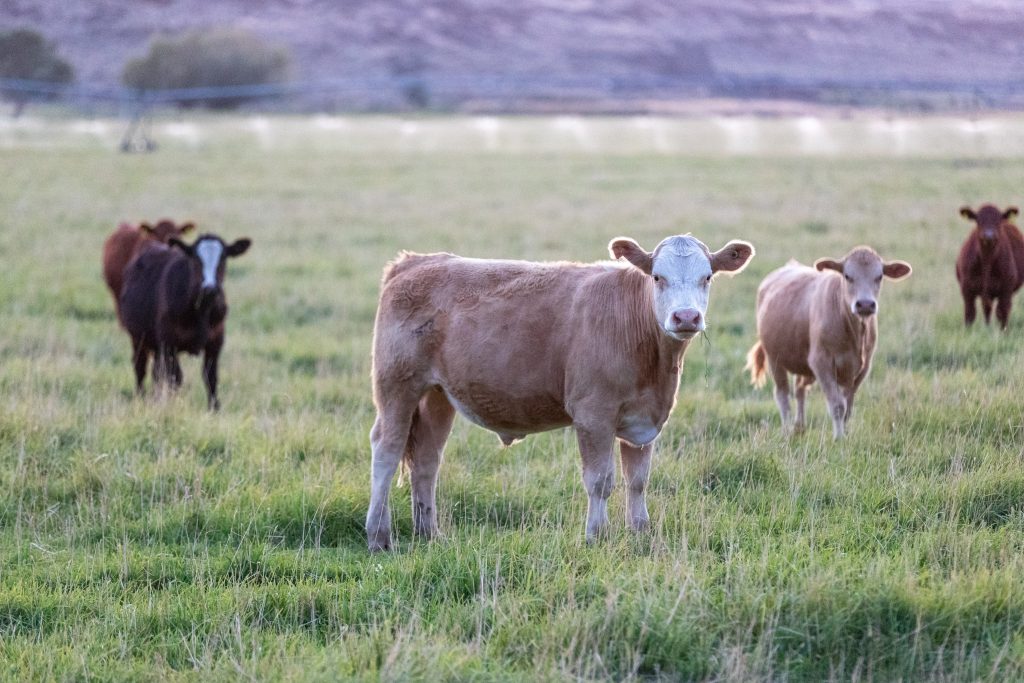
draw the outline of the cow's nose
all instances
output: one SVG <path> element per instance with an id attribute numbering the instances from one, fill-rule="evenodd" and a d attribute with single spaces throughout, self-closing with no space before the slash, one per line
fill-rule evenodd
<path id="1" fill-rule="evenodd" d="M 874 314 L 877 309 L 877 304 L 875 300 L 863 300 L 857 300 L 855 304 L 855 310 L 858 315 L 867 316 Z"/>
<path id="2" fill-rule="evenodd" d="M 676 331 L 687 332 L 696 332 L 700 331 L 701 319 L 701 314 L 697 309 L 688 308 L 674 311 L 671 317 L 671 321 Z"/>

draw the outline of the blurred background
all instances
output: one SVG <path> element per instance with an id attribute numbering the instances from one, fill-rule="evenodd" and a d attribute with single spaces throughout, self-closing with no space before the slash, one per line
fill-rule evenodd
<path id="1" fill-rule="evenodd" d="M 0 5 L 0 70 L 4 95 L 17 114 L 30 102 L 47 99 L 94 114 L 138 109 L 142 103 L 309 112 L 410 111 L 488 113 L 749 113 L 774 115 L 869 107 L 906 112 L 963 112 L 1020 108 L 1024 101 L 1024 9 L 1014 0 L 781 0 L 773 3 L 732 0 L 653 1 L 649 0 L 452 0 L 448 1 L 356 0 L 339 4 L 328 0 L 223 1 L 167 0 L 77 2 L 8 0 Z"/>

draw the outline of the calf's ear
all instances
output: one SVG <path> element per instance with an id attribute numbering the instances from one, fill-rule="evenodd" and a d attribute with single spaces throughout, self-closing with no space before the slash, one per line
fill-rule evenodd
<path id="1" fill-rule="evenodd" d="M 750 260 L 756 253 L 754 247 L 748 242 L 740 240 L 733 240 L 717 251 L 709 255 L 713 274 L 722 273 L 736 274 L 741 271 L 749 264 Z"/>
<path id="2" fill-rule="evenodd" d="M 959 211 L 960 215 L 966 219 L 971 220 L 976 220 L 977 217 L 974 211 L 968 206 L 962 206 Z"/>
<path id="3" fill-rule="evenodd" d="M 1003 212 L 1002 217 L 1003 220 L 1009 220 L 1018 215 L 1019 211 L 1016 206 L 1010 206 Z"/>
<path id="4" fill-rule="evenodd" d="M 251 245 L 251 240 L 248 238 L 240 238 L 226 248 L 226 254 L 230 257 L 236 257 L 245 253 Z"/>
<path id="5" fill-rule="evenodd" d="M 194 222 L 188 221 L 179 227 L 179 234 L 185 234 L 193 230 L 195 226 Z"/>
<path id="6" fill-rule="evenodd" d="M 187 255 L 191 256 L 193 254 L 193 250 L 191 246 L 182 241 L 176 237 L 173 236 L 168 239 L 168 245 L 172 247 L 176 247 L 182 251 Z"/>
<path id="7" fill-rule="evenodd" d="M 647 274 L 651 274 L 653 263 L 653 259 L 651 254 L 643 249 L 637 242 L 630 238 L 623 237 L 619 237 L 612 240 L 609 244 L 609 251 L 614 259 L 624 258 L 637 268 Z"/>
<path id="8" fill-rule="evenodd" d="M 823 271 L 827 269 L 834 270 L 841 273 L 843 272 L 843 262 L 828 258 L 822 258 L 815 261 L 814 266 L 818 271 Z"/>
<path id="9" fill-rule="evenodd" d="M 152 235 L 154 231 L 153 226 L 149 223 L 144 221 L 139 224 L 138 228 L 141 232 L 146 233 Z"/>
<path id="10" fill-rule="evenodd" d="M 912 272 L 911 265 L 903 261 L 892 261 L 883 264 L 883 275 L 887 278 L 896 281 L 901 280 L 909 276 Z"/>

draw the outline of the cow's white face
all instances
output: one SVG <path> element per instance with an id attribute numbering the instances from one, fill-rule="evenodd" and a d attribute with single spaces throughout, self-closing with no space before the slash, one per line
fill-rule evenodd
<path id="1" fill-rule="evenodd" d="M 700 241 L 689 235 L 678 235 L 664 239 L 652 253 L 645 252 L 634 240 L 626 238 L 613 240 L 609 248 L 615 258 L 625 258 L 638 268 L 650 276 L 653 292 L 654 313 L 659 325 L 666 334 L 679 341 L 686 341 L 706 329 L 706 316 L 712 279 L 719 272 L 735 273 L 743 269 L 755 252 L 748 242 L 733 241 L 714 254 Z"/>
<path id="2" fill-rule="evenodd" d="M 654 285 L 654 307 L 657 320 L 666 333 L 679 340 L 689 339 L 706 329 L 706 314 L 709 298 L 710 286 L 713 274 L 708 250 L 697 240 L 688 236 L 676 236 L 665 240 L 654 250 L 651 274 Z"/>
<path id="3" fill-rule="evenodd" d="M 911 265 L 901 261 L 884 263 L 879 255 L 869 247 L 858 247 L 853 250 L 841 261 L 830 259 L 819 259 L 814 266 L 820 271 L 828 269 L 837 271 L 844 277 L 843 290 L 844 304 L 852 314 L 866 319 L 878 312 L 878 298 L 883 277 L 898 281 L 910 275 Z"/>
<path id="4" fill-rule="evenodd" d="M 202 271 L 202 289 L 215 289 L 217 285 L 217 275 L 224 253 L 224 244 L 217 238 L 206 238 L 198 241 L 194 246 L 195 253 L 200 262 Z"/>

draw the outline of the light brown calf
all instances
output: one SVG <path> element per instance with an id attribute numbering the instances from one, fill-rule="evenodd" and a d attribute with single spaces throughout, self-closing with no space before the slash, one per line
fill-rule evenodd
<path id="1" fill-rule="evenodd" d="M 446 254 L 404 254 L 385 270 L 374 332 L 372 375 L 377 417 L 370 434 L 372 453 L 371 496 L 366 525 L 370 550 L 390 549 L 392 543 L 389 492 L 394 472 L 403 458 L 411 474 L 413 519 L 416 534 L 429 538 L 437 532 L 435 490 L 442 453 L 456 410 L 475 423 L 497 433 L 506 446 L 532 433 L 568 426 L 575 427 L 583 466 L 583 481 L 589 497 L 586 538 L 593 539 L 607 526 L 607 501 L 616 479 L 612 448 L 618 438 L 628 500 L 627 518 L 634 529 L 645 529 L 649 519 L 644 498 L 653 444 L 674 405 L 684 353 L 690 340 L 704 328 L 710 282 L 716 273 L 741 271 L 754 252 L 747 242 L 733 241 L 713 254 L 699 241 L 688 235 L 668 237 L 650 254 L 629 238 L 618 238 L 610 244 L 611 254 L 632 264 L 542 263 L 472 259 Z"/>
<path id="2" fill-rule="evenodd" d="M 769 274 L 760 285 L 757 297 L 757 326 L 759 340 L 748 353 L 747 364 L 754 386 L 764 385 L 766 370 L 771 372 L 775 385 L 775 395 L 784 429 L 789 423 L 789 374 L 795 375 L 797 412 L 793 430 L 800 431 L 804 428 L 804 402 L 807 388 L 817 380 L 821 385 L 830 409 L 835 439 L 842 437 L 852 412 L 855 393 L 869 371 L 877 339 L 877 299 L 883 277 L 898 281 L 910 275 L 912 266 L 902 261 L 885 263 L 871 247 L 856 247 L 843 260 L 819 259 L 813 269 L 793 261 Z"/>
<path id="3" fill-rule="evenodd" d="M 104 279 L 115 301 L 115 306 L 119 308 L 119 299 L 123 285 L 125 269 L 131 260 L 148 244 L 158 243 L 166 244 L 171 237 L 180 237 L 193 229 L 195 224 L 188 222 L 178 225 L 166 218 L 152 225 L 144 221 L 137 226 L 122 222 L 117 229 L 109 235 L 104 244 L 102 258 Z"/>

